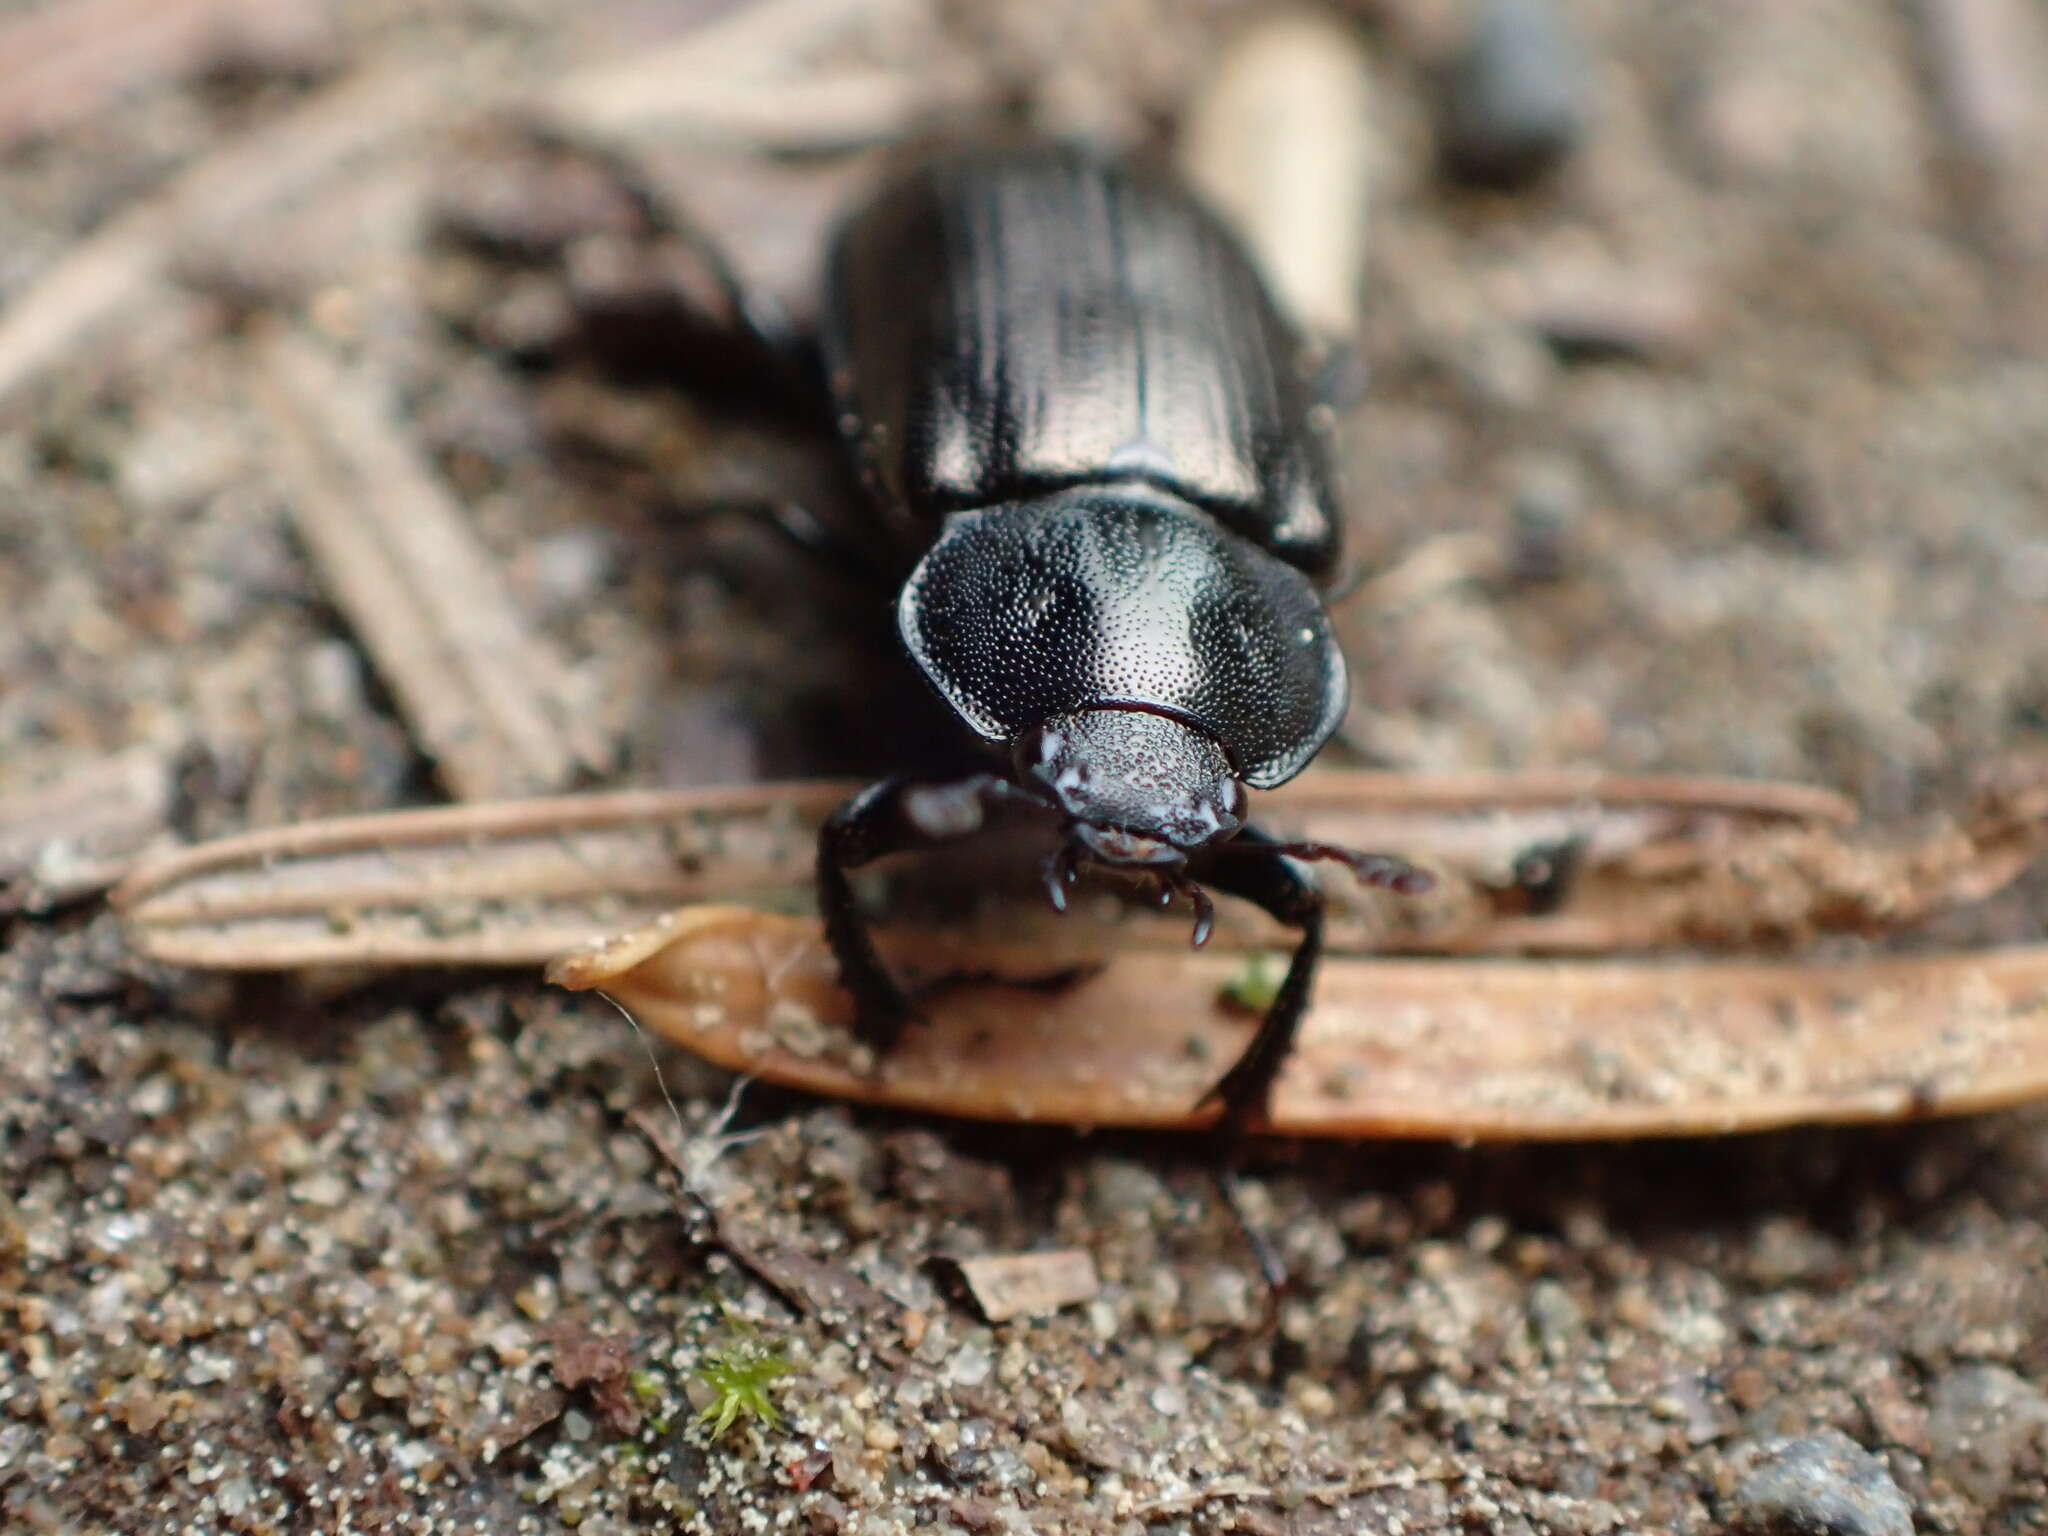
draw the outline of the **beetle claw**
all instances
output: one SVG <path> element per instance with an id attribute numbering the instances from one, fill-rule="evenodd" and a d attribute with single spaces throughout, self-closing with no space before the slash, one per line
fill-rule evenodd
<path id="1" fill-rule="evenodd" d="M 1063 878 L 1062 857 L 1063 850 L 1047 855 L 1041 870 L 1042 883 L 1050 905 L 1056 913 L 1064 914 L 1067 909 L 1067 901 Z"/>
<path id="2" fill-rule="evenodd" d="M 1162 908 L 1169 906 L 1176 895 L 1185 895 L 1194 909 L 1195 919 L 1191 937 L 1191 946 L 1198 949 L 1206 944 L 1213 930 L 1214 911 L 1213 904 L 1205 891 L 1183 873 L 1160 874 L 1157 878 L 1157 901 Z"/>
<path id="3" fill-rule="evenodd" d="M 1078 880 L 1078 854 L 1071 843 L 1060 847 L 1047 855 L 1041 867 L 1041 879 L 1050 905 L 1056 913 L 1064 914 L 1069 906 L 1065 888 Z"/>

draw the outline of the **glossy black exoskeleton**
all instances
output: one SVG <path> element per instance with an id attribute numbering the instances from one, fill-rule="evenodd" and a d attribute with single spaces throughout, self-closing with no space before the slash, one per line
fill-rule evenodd
<path id="1" fill-rule="evenodd" d="M 1288 973 L 1251 1046 L 1212 1091 L 1236 1126 L 1259 1114 L 1307 1005 L 1322 938 L 1322 897 L 1293 859 L 1342 859 L 1366 882 L 1412 892 L 1427 878 L 1395 858 L 1267 838 L 1246 823 L 1246 789 L 1279 786 L 1304 768 L 1341 722 L 1348 696 L 1345 665 L 1315 586 L 1336 568 L 1341 529 L 1315 403 L 1297 365 L 1301 350 L 1240 245 L 1212 214 L 1164 172 L 1066 147 L 978 151 L 932 160 L 894 181 L 842 226 L 831 254 L 821 341 L 839 426 L 892 539 L 920 556 L 896 602 L 899 636 L 925 677 L 998 761 L 989 771 L 943 785 L 885 779 L 843 805 L 822 832 L 817 874 L 824 924 L 870 1043 L 886 1050 L 913 1011 L 872 947 L 846 872 L 883 856 L 969 835 L 1000 805 L 1057 816 L 1066 834 L 1043 874 L 1056 909 L 1083 864 L 1149 874 L 1162 902 L 1184 894 L 1195 907 L 1198 946 L 1212 921 L 1204 884 L 1252 901 L 1303 934 Z"/>

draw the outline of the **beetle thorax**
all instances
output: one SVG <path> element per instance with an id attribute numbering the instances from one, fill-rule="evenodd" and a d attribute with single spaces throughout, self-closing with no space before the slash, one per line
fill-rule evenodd
<path id="1" fill-rule="evenodd" d="M 1117 865 L 1179 865 L 1188 851 L 1231 836 L 1242 826 L 1245 794 L 1219 743 L 1198 729 L 1173 717 L 1145 710 L 1106 708 L 1076 712 L 1050 720 L 1018 742 L 1016 769 L 1023 782 L 1049 796 L 1069 822 L 1071 837 L 1090 858 Z"/>

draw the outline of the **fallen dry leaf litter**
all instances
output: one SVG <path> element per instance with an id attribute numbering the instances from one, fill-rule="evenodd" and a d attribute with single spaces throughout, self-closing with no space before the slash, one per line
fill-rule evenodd
<path id="1" fill-rule="evenodd" d="M 724 1125 L 725 1081 L 676 1052 L 657 1057 L 683 1116 L 699 1218 L 641 1124 L 669 1113 L 644 1047 L 609 1010 L 522 982 L 332 976 L 235 982 L 140 961 L 90 903 L 0 920 L 0 1507 L 13 1527 L 88 1530 L 1702 1531 L 1831 1509 L 1841 1530 L 2019 1531 L 2048 1521 L 2048 1125 L 2038 1115 L 1618 1149 L 1276 1148 L 1244 1191 L 1298 1281 L 1264 1337 L 1256 1264 L 1206 1177 L 1204 1144 L 911 1121 L 752 1090 Z M 623 786 L 869 771 L 881 708 L 859 595 L 800 571 L 770 534 L 709 504 L 831 481 L 815 449 L 630 373 L 692 275 L 616 201 L 490 112 L 640 58 L 658 87 L 610 125 L 674 197 L 718 186 L 759 225 L 746 258 L 799 296 L 817 183 L 730 147 L 754 136 L 837 150 L 936 102 L 1010 95 L 1045 129 L 1139 133 L 1189 100 L 1238 10 L 1117 4 L 954 11 L 781 0 L 754 8 L 327 7 L 297 52 L 196 50 L 197 27 L 104 60 L 0 162 L 0 795 L 44 793 L 130 752 L 148 774 L 98 826 L 124 859 L 159 829 L 190 839 L 435 799 L 412 733 L 298 542 L 249 392 L 266 328 L 284 319 L 388 390 L 412 449 L 451 492 Z M 1830 785 L 1889 823 L 1963 805 L 1980 766 L 2045 742 L 2048 378 L 2039 359 L 2039 16 L 2011 0 L 1754 8 L 1729 18 L 1588 1 L 1560 7 L 1585 47 L 1583 138 L 1551 182 L 1520 194 L 1456 194 L 1437 174 L 1427 68 L 1456 43 L 1464 6 L 1362 6 L 1372 60 L 1367 395 L 1347 439 L 1357 550 L 1383 575 L 1341 618 L 1360 684 L 1350 746 L 1396 769 L 1584 768 L 1786 777 Z M 1057 1249 L 1086 1251 L 1100 1291 L 1049 1316 L 985 1323 L 930 1261 Z M 114 0 L 0 6 L 0 61 L 55 80 L 66 15 L 113 36 Z M 793 1367 L 765 1388 L 777 1413 L 709 1436 L 707 1382 L 750 1341 Z M 2048 903 L 2041 873 L 1930 931 L 1942 943 L 2039 940 Z M 660 67 L 722 85 L 662 120 Z"/>

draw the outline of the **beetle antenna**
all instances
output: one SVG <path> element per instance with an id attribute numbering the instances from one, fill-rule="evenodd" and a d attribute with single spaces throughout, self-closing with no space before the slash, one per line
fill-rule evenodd
<path id="1" fill-rule="evenodd" d="M 1325 860 L 1344 863 L 1362 884 L 1385 889 L 1404 895 L 1419 895 L 1431 889 L 1435 882 L 1430 872 L 1393 855 L 1363 852 L 1327 843 L 1305 841 L 1269 844 L 1271 852 L 1307 861 Z"/>

